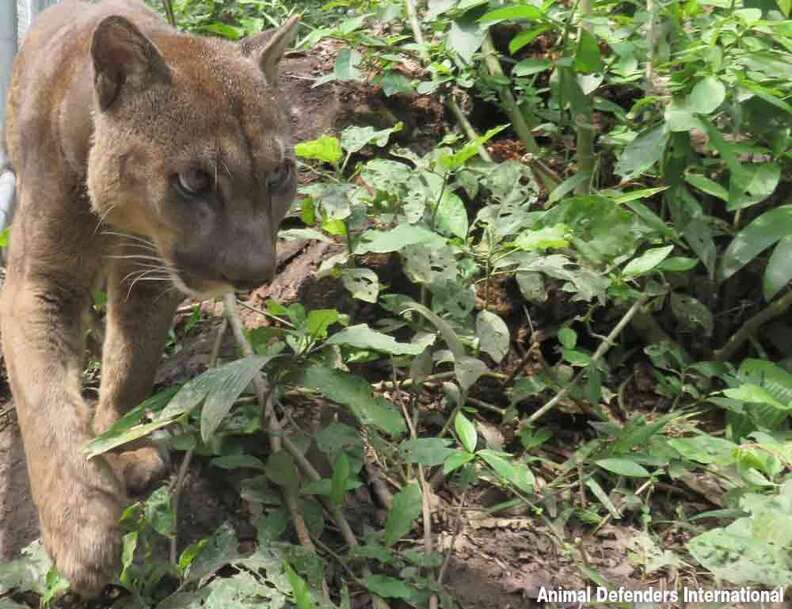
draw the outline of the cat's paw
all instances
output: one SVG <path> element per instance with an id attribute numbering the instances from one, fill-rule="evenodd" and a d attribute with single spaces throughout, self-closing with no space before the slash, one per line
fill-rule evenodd
<path id="1" fill-rule="evenodd" d="M 92 461 L 72 469 L 64 468 L 51 476 L 46 495 L 38 498 L 43 541 L 59 573 L 70 582 L 72 590 L 86 598 L 93 598 L 99 595 L 107 584 L 114 579 L 118 571 L 120 554 L 120 535 L 118 523 L 123 505 L 123 491 L 105 464 Z"/>
<path id="2" fill-rule="evenodd" d="M 146 445 L 131 450 L 107 455 L 108 460 L 117 477 L 124 482 L 127 493 L 131 496 L 140 496 L 151 490 L 155 484 L 164 479 L 169 474 L 170 466 L 167 456 L 151 445 Z"/>

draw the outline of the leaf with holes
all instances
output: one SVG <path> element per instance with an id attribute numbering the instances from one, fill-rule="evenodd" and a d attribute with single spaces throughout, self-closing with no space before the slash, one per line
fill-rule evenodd
<path id="1" fill-rule="evenodd" d="M 430 285 L 431 284 L 441 284 L 447 281 L 455 281 L 457 277 L 457 265 L 453 250 L 449 246 L 433 247 L 421 245 L 403 250 L 402 255 L 404 259 L 404 271 L 413 283 Z"/>
<path id="2" fill-rule="evenodd" d="M 371 303 L 375 303 L 379 294 L 380 286 L 377 274 L 372 269 L 357 268 L 355 269 L 346 269 L 342 270 L 341 275 L 342 284 L 351 293 L 354 298 Z"/>

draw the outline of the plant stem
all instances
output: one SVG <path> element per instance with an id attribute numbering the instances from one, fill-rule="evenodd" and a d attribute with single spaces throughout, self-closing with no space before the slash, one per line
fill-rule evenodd
<path id="1" fill-rule="evenodd" d="M 586 97 L 586 108 L 574 115 L 573 120 L 576 130 L 576 138 L 577 170 L 579 174 L 583 174 L 588 177 L 575 187 L 575 194 L 580 195 L 589 194 L 593 178 L 595 162 L 594 147 L 593 149 L 594 137 L 593 112 L 591 96 Z M 589 27 L 586 21 L 592 15 L 592 0 L 580 0 L 580 6 L 582 18 L 579 30 L 579 37 L 585 31 L 589 32 Z"/>
<path id="2" fill-rule="evenodd" d="M 596 365 L 599 361 L 609 350 L 614 344 L 615 340 L 648 300 L 648 295 L 642 295 L 630 308 L 616 325 L 607 337 L 604 338 L 593 355 L 589 366 Z M 534 422 L 553 408 L 566 396 L 570 389 L 578 383 L 582 376 L 583 369 L 576 374 L 574 378 L 557 393 L 554 397 L 528 418 L 529 423 Z"/>
<path id="3" fill-rule="evenodd" d="M 792 305 L 792 289 L 780 298 L 772 302 L 748 320 L 742 326 L 726 343 L 723 347 L 714 353 L 714 359 L 717 361 L 728 361 L 734 355 L 744 342 L 754 335 L 763 324 L 784 314 Z"/>
<path id="4" fill-rule="evenodd" d="M 449 94 L 446 99 L 446 103 L 454 116 L 459 123 L 468 139 L 475 142 L 479 136 L 472 125 L 462 111 L 456 100 L 453 96 L 453 94 Z M 492 162 L 492 158 L 483 144 L 479 146 L 477 151 L 480 158 L 486 162 Z"/>
<path id="5" fill-rule="evenodd" d="M 176 27 L 176 20 L 174 11 L 172 3 L 172 0 L 162 0 L 163 7 L 166 14 L 167 19 L 169 23 L 172 27 Z"/>
<path id="6" fill-rule="evenodd" d="M 539 153 L 539 148 L 531 133 L 530 128 L 510 88 L 502 85 L 497 85 L 496 87 L 505 111 L 509 117 L 515 131 L 529 153 L 535 154 Z M 501 79 L 506 77 L 500 64 L 499 55 L 493 44 L 490 32 L 487 31 L 481 46 L 484 57 L 485 64 L 491 76 Z"/>

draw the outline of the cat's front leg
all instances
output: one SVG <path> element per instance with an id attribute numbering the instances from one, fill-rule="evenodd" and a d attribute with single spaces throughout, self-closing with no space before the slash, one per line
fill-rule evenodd
<path id="1" fill-rule="evenodd" d="M 96 596 L 114 576 L 118 565 L 120 538 L 118 524 L 124 500 L 124 490 L 103 458 L 88 460 L 82 450 L 91 437 L 90 412 L 80 393 L 83 348 L 81 318 L 88 304 L 89 291 L 70 277 L 60 280 L 54 276 L 29 272 L 30 262 L 16 257 L 12 235 L 11 265 L 3 292 L 0 319 L 3 349 L 23 439 L 34 502 L 38 511 L 43 540 L 60 573 L 69 580 L 74 590 L 85 596 Z"/>
<path id="2" fill-rule="evenodd" d="M 101 433 L 111 426 L 117 419 L 149 396 L 177 305 L 183 298 L 170 281 L 168 268 L 158 258 L 155 250 L 139 237 L 122 237 L 112 258 L 108 276 L 108 303 L 106 335 L 103 350 L 102 375 L 99 404 L 94 423 L 95 432 Z M 150 444 L 140 446 L 108 455 L 108 460 L 123 480 L 129 493 L 138 494 L 147 490 L 167 473 L 167 457 Z"/>

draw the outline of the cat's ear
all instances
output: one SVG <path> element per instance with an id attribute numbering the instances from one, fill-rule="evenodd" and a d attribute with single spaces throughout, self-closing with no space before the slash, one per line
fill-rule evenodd
<path id="1" fill-rule="evenodd" d="M 102 20 L 94 31 L 90 49 L 94 67 L 94 85 L 100 109 L 104 111 L 110 107 L 122 92 L 140 92 L 158 82 L 170 82 L 171 76 L 170 70 L 155 45 L 131 22 L 120 16 L 111 16 Z"/>
<path id="2" fill-rule="evenodd" d="M 273 84 L 277 83 L 278 65 L 286 50 L 295 38 L 300 16 L 291 16 L 280 28 L 269 30 L 245 39 L 240 43 L 243 53 L 255 59 L 259 65 L 268 84 Z"/>

